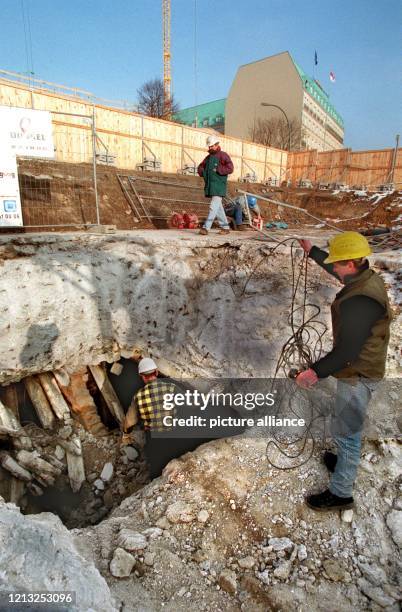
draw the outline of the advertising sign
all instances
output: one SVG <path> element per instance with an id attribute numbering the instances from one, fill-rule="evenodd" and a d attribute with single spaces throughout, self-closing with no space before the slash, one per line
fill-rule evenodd
<path id="1" fill-rule="evenodd" d="M 19 186 L 16 158 L 15 154 L 8 152 L 4 149 L 0 149 L 0 227 L 11 226 L 23 226 Z"/>
<path id="2" fill-rule="evenodd" d="M 54 149 L 51 120 L 51 113 L 45 111 L 10 107 L 0 106 L 0 136 L 1 148 L 6 147 L 13 153 L 18 156 L 23 156 L 47 158 L 54 158 Z"/>

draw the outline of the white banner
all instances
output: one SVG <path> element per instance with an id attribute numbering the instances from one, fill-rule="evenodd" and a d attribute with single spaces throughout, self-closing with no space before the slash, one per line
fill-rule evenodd
<path id="1" fill-rule="evenodd" d="M 16 158 L 15 154 L 10 153 L 3 149 L 0 149 L 0 227 L 9 226 L 23 226 L 19 186 Z"/>
<path id="2" fill-rule="evenodd" d="M 46 111 L 0 106 L 0 149 L 6 148 L 17 156 L 23 156 L 49 158 L 54 158 L 54 149 L 51 119 L 51 113 Z"/>

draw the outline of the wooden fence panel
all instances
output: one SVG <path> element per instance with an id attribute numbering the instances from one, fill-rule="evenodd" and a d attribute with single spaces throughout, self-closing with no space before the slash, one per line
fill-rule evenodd
<path id="1" fill-rule="evenodd" d="M 163 171 L 176 173 L 185 164 L 199 164 L 206 154 L 206 138 L 211 132 L 143 116 L 127 111 L 93 104 L 88 101 L 48 90 L 29 87 L 0 79 L 0 105 L 53 111 L 52 119 L 55 137 L 56 159 L 69 162 L 91 161 L 91 130 L 89 121 L 76 115 L 92 115 L 95 108 L 96 128 L 97 134 L 104 146 L 98 140 L 98 152 L 104 153 L 106 147 L 110 155 L 115 156 L 115 163 L 118 168 L 133 169 L 142 162 L 145 151 L 143 143 L 147 144 L 161 162 Z M 228 178 L 235 180 L 253 170 L 261 182 L 273 176 L 280 179 L 289 178 L 295 183 L 302 178 L 308 178 L 314 182 L 345 182 L 351 185 L 363 184 L 374 187 L 389 180 L 394 150 L 353 151 L 349 149 L 321 152 L 313 150 L 289 153 L 222 135 L 220 139 L 221 146 L 233 159 L 236 171 Z M 396 162 L 394 181 L 397 185 L 402 184 L 402 154 L 399 150 Z M 75 115 L 57 114 L 61 112 Z"/>

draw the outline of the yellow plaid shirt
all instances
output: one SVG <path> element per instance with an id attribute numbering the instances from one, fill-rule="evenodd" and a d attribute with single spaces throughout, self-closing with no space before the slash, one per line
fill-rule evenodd
<path id="1" fill-rule="evenodd" d="M 170 415 L 175 416 L 175 409 L 169 410 L 164 409 L 163 404 L 163 398 L 165 394 L 174 394 L 176 390 L 175 385 L 171 383 L 167 383 L 157 379 L 146 384 L 143 388 L 138 391 L 133 400 L 138 411 L 145 430 L 160 431 L 164 431 L 169 428 L 163 424 L 163 417 Z"/>

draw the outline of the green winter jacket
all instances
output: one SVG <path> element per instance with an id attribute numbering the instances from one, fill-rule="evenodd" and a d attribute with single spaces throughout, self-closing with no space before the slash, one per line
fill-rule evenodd
<path id="1" fill-rule="evenodd" d="M 223 197 L 226 196 L 227 190 L 227 176 L 233 172 L 233 164 L 228 154 L 219 149 L 215 152 L 208 155 L 198 167 L 198 174 L 204 178 L 204 192 L 206 197 L 219 196 Z"/>

